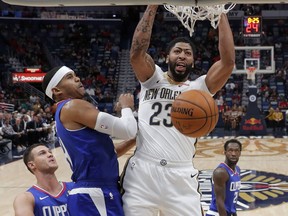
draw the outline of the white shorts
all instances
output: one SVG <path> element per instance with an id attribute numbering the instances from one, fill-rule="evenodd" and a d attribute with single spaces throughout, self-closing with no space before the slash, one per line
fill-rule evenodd
<path id="1" fill-rule="evenodd" d="M 209 209 L 206 213 L 206 216 L 219 216 L 219 213 Z"/>
<path id="2" fill-rule="evenodd" d="M 192 161 L 178 162 L 173 162 L 162 159 L 156 159 L 143 154 L 135 153 L 137 154 L 130 158 L 122 176 L 124 178 L 122 183 L 124 212 L 126 216 L 178 216 L 202 216 L 203 214 L 200 201 L 201 195 L 198 182 L 198 171 L 193 166 Z"/>

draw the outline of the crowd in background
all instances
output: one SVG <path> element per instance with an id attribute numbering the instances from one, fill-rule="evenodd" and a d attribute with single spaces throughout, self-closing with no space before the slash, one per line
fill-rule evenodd
<path id="1" fill-rule="evenodd" d="M 27 67 L 40 67 L 44 72 L 58 64 L 64 64 L 72 68 L 80 77 L 82 82 L 86 88 L 87 93 L 96 101 L 101 110 L 112 113 L 117 94 L 119 73 L 119 61 L 122 49 L 129 49 L 130 38 L 126 35 L 131 35 L 138 20 L 134 14 L 135 20 L 124 19 L 122 24 L 110 22 L 104 23 L 85 21 L 38 21 L 6 20 L 0 19 L 0 44 L 3 48 L 0 53 L 1 80 L 0 85 L 0 103 L 14 104 L 14 112 L 8 112 L 2 107 L 0 111 L 0 136 L 13 140 L 13 146 L 20 151 L 33 143 L 41 141 L 52 143 L 55 136 L 53 114 L 51 110 L 52 103 L 35 95 L 30 95 L 19 85 L 11 85 L 11 72 L 20 71 Z M 263 34 L 261 38 L 261 45 L 275 46 L 275 59 L 283 59 L 276 63 L 276 74 L 258 75 L 257 79 L 261 80 L 258 94 L 263 105 L 259 107 L 264 116 L 271 114 L 267 120 L 268 127 L 277 127 L 269 120 L 273 120 L 271 110 L 278 111 L 284 113 L 288 108 L 287 96 L 288 84 L 287 79 L 288 59 L 284 54 L 288 49 L 288 43 L 285 39 L 288 34 L 288 28 L 283 28 L 283 19 L 276 23 L 272 21 L 263 24 Z M 214 96 L 219 109 L 222 124 L 218 123 L 218 127 L 222 127 L 226 130 L 238 130 L 242 118 L 245 114 L 247 107 L 242 103 L 243 93 L 243 80 L 246 79 L 246 75 L 233 74 L 223 89 Z M 220 58 L 217 45 L 217 30 L 213 29 L 208 22 L 196 23 L 194 41 L 197 45 L 195 52 L 195 70 L 190 78 L 194 79 L 199 76 L 206 73 L 209 67 Z M 160 67 L 167 67 L 165 63 L 166 52 L 165 47 L 167 41 L 179 36 L 187 36 L 188 32 L 178 21 L 172 22 L 164 22 L 160 12 L 156 18 L 149 53 Z M 235 21 L 230 21 L 235 40 L 235 45 L 243 45 L 243 41 L 239 35 L 240 27 Z M 136 108 L 139 91 L 139 84 L 129 91 L 135 95 Z M 30 14 L 29 16 L 39 16 L 38 11 L 26 11 L 21 14 Z M 13 8 L 9 6 L 7 16 L 13 16 Z M 278 35 L 273 35 L 272 29 L 279 27 Z M 283 86 L 283 91 L 278 91 L 278 85 Z M 208 29 L 207 33 L 203 34 L 203 28 Z M 141 7 L 137 7 L 137 12 L 141 12 Z M 169 32 L 169 34 L 163 36 L 163 32 Z M 282 125 L 285 118 L 281 118 Z M 35 83 L 34 87 L 40 89 Z M 261 10 L 257 7 L 255 11 Z"/>
<path id="2" fill-rule="evenodd" d="M 55 135 L 55 124 L 52 110 L 50 104 L 41 104 L 38 97 L 32 95 L 26 100 L 22 100 L 22 104 L 16 104 L 14 112 L 0 111 L 0 138 L 8 139 L 12 141 L 13 148 L 17 149 L 18 153 L 22 151 L 32 144 L 41 142 L 50 145 L 55 145 L 56 138 Z"/>

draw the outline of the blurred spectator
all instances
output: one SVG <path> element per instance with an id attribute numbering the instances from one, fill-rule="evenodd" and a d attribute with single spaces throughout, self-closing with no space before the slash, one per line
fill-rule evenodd
<path id="1" fill-rule="evenodd" d="M 95 88 L 90 85 L 85 89 L 85 90 L 87 94 L 92 95 L 90 96 L 95 97 Z"/>
<path id="2" fill-rule="evenodd" d="M 224 130 L 229 130 L 231 129 L 231 125 L 230 116 L 232 111 L 231 110 L 229 106 L 225 105 L 224 109 L 222 113 L 222 117 L 224 124 Z"/>
<path id="3" fill-rule="evenodd" d="M 288 109 L 288 103 L 287 99 L 283 96 L 281 96 L 278 103 L 278 106 L 280 110 L 284 109 Z"/>
<path id="4" fill-rule="evenodd" d="M 267 126 L 269 127 L 273 127 L 274 120 L 273 119 L 273 113 L 275 112 L 274 108 L 270 105 L 268 112 L 268 115 L 264 118 L 267 119 Z"/>
<path id="5" fill-rule="evenodd" d="M 157 62 L 157 64 L 161 67 L 166 63 L 166 59 L 164 54 L 165 53 L 161 52 L 158 57 Z"/>
<path id="6" fill-rule="evenodd" d="M 233 82 L 230 80 L 229 79 L 226 85 L 225 84 L 226 92 L 229 93 L 230 93 L 234 91 L 235 86 L 234 82 Z"/>
<path id="7" fill-rule="evenodd" d="M 10 124 L 8 119 L 6 119 L 2 128 L 3 136 L 4 138 L 9 139 L 12 141 L 13 147 L 15 147 L 19 152 L 23 150 L 26 150 L 22 142 L 21 144 L 21 133 L 19 133 L 15 132 L 11 124 Z"/>
<path id="8" fill-rule="evenodd" d="M 29 116 L 27 114 L 23 114 L 25 115 L 22 115 L 21 121 L 21 125 L 23 125 L 20 127 L 24 127 L 23 128 L 26 132 L 28 122 L 30 121 Z"/>
<path id="9" fill-rule="evenodd" d="M 282 130 L 282 122 L 284 118 L 283 113 L 279 110 L 278 106 L 273 113 L 272 116 L 274 122 L 273 125 L 273 131 L 277 131 Z"/>
<path id="10" fill-rule="evenodd" d="M 16 133 L 20 134 L 19 141 L 21 144 L 23 149 L 23 146 L 26 147 L 28 143 L 28 138 L 26 132 L 24 128 L 24 125 L 22 121 L 22 118 L 18 117 L 15 120 L 15 124 L 12 125 L 13 129 Z"/>
<path id="11" fill-rule="evenodd" d="M 42 139 L 42 134 L 43 130 L 42 128 L 43 126 L 40 118 L 38 114 L 34 114 L 32 120 L 28 122 L 26 130 L 29 137 L 29 146 L 35 143 L 38 143 L 40 139 L 41 137 Z"/>
<path id="12" fill-rule="evenodd" d="M 38 98 L 35 94 L 31 94 L 29 98 L 30 103 L 32 104 L 36 103 L 36 102 Z"/>
<path id="13" fill-rule="evenodd" d="M 236 104 L 234 104 L 231 110 L 231 112 L 229 112 L 228 119 L 229 122 L 230 120 L 231 129 L 233 130 L 237 130 L 239 126 L 240 121 L 242 116 L 242 113 L 240 113 Z"/>
<path id="14" fill-rule="evenodd" d="M 222 109 L 224 105 L 224 98 L 223 100 L 222 92 L 218 92 L 215 100 L 219 110 L 223 110 Z"/>

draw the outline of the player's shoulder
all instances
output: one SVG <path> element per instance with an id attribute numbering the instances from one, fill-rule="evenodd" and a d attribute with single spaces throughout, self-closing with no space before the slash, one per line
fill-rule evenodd
<path id="1" fill-rule="evenodd" d="M 69 112 L 73 112 L 74 111 L 76 112 L 82 109 L 86 109 L 91 108 L 95 109 L 95 105 L 94 107 L 92 104 L 85 100 L 81 99 L 72 99 L 68 101 L 67 101 L 63 107 L 62 110 L 69 110 Z"/>
<path id="2" fill-rule="evenodd" d="M 164 72 L 162 69 L 162 68 L 155 64 L 155 69 L 154 71 L 149 78 L 143 81 L 140 81 L 141 84 L 145 86 L 147 85 L 151 85 L 155 83 L 154 82 L 161 80 L 164 76 L 165 73 Z"/>
<path id="3" fill-rule="evenodd" d="M 206 85 L 206 75 L 202 75 L 200 76 L 195 79 L 191 80 L 187 80 L 186 83 L 187 84 L 193 88 L 191 89 L 197 89 L 207 91 L 208 89 Z"/>
<path id="4" fill-rule="evenodd" d="M 28 191 L 21 193 L 16 196 L 13 203 L 13 207 L 14 209 L 15 215 L 19 216 L 20 215 L 32 215 L 35 204 L 35 200 L 33 195 L 29 192 Z"/>
<path id="5" fill-rule="evenodd" d="M 219 165 L 218 167 L 214 169 L 213 174 L 213 178 L 225 178 L 229 177 L 229 175 L 226 168 L 224 167 L 226 166 L 221 166 Z"/>
<path id="6" fill-rule="evenodd" d="M 14 203 L 21 202 L 30 203 L 34 203 L 34 197 L 32 193 L 33 192 L 26 191 L 24 192 L 19 194 L 15 197 L 14 202 Z"/>
<path id="7" fill-rule="evenodd" d="M 219 166 L 214 169 L 213 174 L 216 173 L 218 173 L 227 172 L 225 166 L 221 166 L 221 163 Z"/>
<path id="8" fill-rule="evenodd" d="M 90 103 L 85 100 L 81 99 L 70 99 L 66 101 L 65 105 L 70 105 L 71 106 L 72 105 L 77 106 L 79 104 L 83 104 Z"/>

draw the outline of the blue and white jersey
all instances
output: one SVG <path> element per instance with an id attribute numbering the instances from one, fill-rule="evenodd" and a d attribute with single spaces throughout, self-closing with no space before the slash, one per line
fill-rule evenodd
<path id="1" fill-rule="evenodd" d="M 224 163 L 220 163 L 217 168 L 224 168 L 227 172 L 229 176 L 229 179 L 226 183 L 225 205 L 225 208 L 227 213 L 236 213 L 236 205 L 241 185 L 240 170 L 239 166 L 235 166 L 235 172 L 226 164 Z M 214 189 L 214 183 L 212 179 L 212 200 L 210 206 L 210 210 L 218 212 L 217 210 L 216 199 Z"/>
<path id="2" fill-rule="evenodd" d="M 177 96 L 184 92 L 191 90 L 201 90 L 209 93 L 209 91 L 205 81 L 206 75 L 201 76 L 193 81 L 188 80 L 182 83 L 177 84 L 169 79 L 169 77 L 166 72 L 165 74 L 159 66 L 155 65 L 156 67 L 154 75 L 144 82 L 141 82 L 141 89 L 139 97 L 138 125 L 139 129 L 136 144 L 137 148 L 136 153 L 147 155 L 160 160 L 164 158 L 170 161 L 182 161 L 184 162 L 191 161 L 195 154 L 195 146 L 197 139 L 183 135 L 173 126 L 170 115 L 172 106 L 172 104 Z"/>
<path id="3" fill-rule="evenodd" d="M 112 184 L 117 184 L 119 179 L 119 168 L 117 157 L 112 139 L 108 135 L 86 127 L 76 130 L 69 130 L 64 127 L 60 119 L 60 113 L 63 106 L 71 100 L 66 100 L 59 103 L 56 110 L 55 117 L 57 133 L 61 147 L 62 147 L 65 154 L 66 158 L 70 165 L 73 173 L 72 176 L 72 180 L 77 183 L 78 181 L 85 182 L 93 182 L 101 184 L 99 185 Z"/>
<path id="4" fill-rule="evenodd" d="M 48 192 L 41 188 L 36 185 L 34 185 L 30 188 L 27 191 L 31 193 L 34 197 L 35 202 L 34 211 L 34 215 L 37 216 L 69 216 L 69 214 L 67 208 L 67 198 L 69 194 L 69 191 L 71 191 L 73 187 L 74 183 L 70 182 L 69 183 L 63 182 L 62 183 L 62 190 L 55 196 L 52 195 Z"/>

